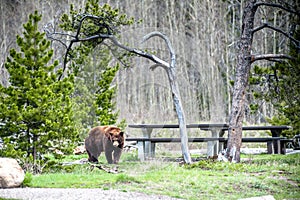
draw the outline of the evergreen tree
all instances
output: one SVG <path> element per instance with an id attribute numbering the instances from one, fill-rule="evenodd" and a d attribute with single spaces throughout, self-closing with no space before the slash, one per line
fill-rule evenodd
<path id="1" fill-rule="evenodd" d="M 9 81 L 11 86 L 6 87 L 0 86 L 0 136 L 4 141 L 4 148 L 0 154 L 4 155 L 15 153 L 7 150 L 13 150 L 21 154 L 23 153 L 28 157 L 32 157 L 33 161 L 39 159 L 41 155 L 47 152 L 52 148 L 64 151 L 70 151 L 74 143 L 78 137 L 78 133 L 73 123 L 73 119 L 72 102 L 70 96 L 74 90 L 74 78 L 73 74 L 57 82 L 58 78 L 62 73 L 62 70 L 54 70 L 58 65 L 58 61 L 51 62 L 53 51 L 50 47 L 50 42 L 45 39 L 44 34 L 38 31 L 38 24 L 42 16 L 36 12 L 29 15 L 29 19 L 27 23 L 23 25 L 24 29 L 23 36 L 17 36 L 17 44 L 20 50 L 11 49 L 10 54 L 7 58 L 5 66 L 10 75 Z"/>
<path id="2" fill-rule="evenodd" d="M 101 75 L 100 80 L 98 83 L 99 90 L 96 93 L 96 113 L 101 124 L 104 125 L 116 124 L 118 116 L 118 112 L 114 112 L 115 108 L 115 103 L 111 100 L 115 97 L 116 91 L 116 87 L 111 87 L 111 83 L 114 79 L 115 75 L 119 68 L 119 64 L 114 67 L 107 67 L 102 71 Z"/>
<path id="3" fill-rule="evenodd" d="M 295 44 L 291 41 L 290 48 L 290 55 L 293 59 L 289 60 L 286 62 L 277 62 L 273 65 L 267 67 L 255 66 L 254 65 L 253 72 L 255 74 L 250 77 L 250 82 L 252 86 L 257 85 L 261 87 L 265 86 L 264 89 L 258 90 L 254 90 L 254 97 L 257 99 L 258 103 L 251 105 L 251 109 L 255 111 L 259 108 L 259 101 L 264 100 L 272 103 L 278 111 L 278 114 L 271 119 L 267 119 L 271 124 L 276 125 L 289 125 L 294 128 L 291 130 L 284 131 L 282 135 L 283 136 L 291 137 L 295 135 L 300 134 L 300 120 L 299 116 L 300 110 L 300 81 L 299 77 L 300 71 L 300 52 L 299 47 L 295 46 Z M 295 29 L 294 38 L 298 40 L 300 39 L 300 28 Z"/>
<path id="4" fill-rule="evenodd" d="M 115 104 L 113 101 L 116 91 L 116 87 L 110 88 L 114 77 L 119 68 L 119 65 L 111 66 L 109 64 L 112 59 L 110 53 L 110 49 L 116 49 L 113 46 L 108 48 L 107 45 L 102 45 L 103 39 L 95 39 L 97 40 L 83 42 L 79 44 L 71 50 L 69 52 L 71 63 L 77 63 L 72 66 L 79 66 L 73 70 L 76 72 L 76 87 L 75 96 L 76 106 L 80 114 L 77 117 L 77 123 L 81 125 L 82 135 L 86 135 L 85 129 L 97 125 L 116 124 L 118 117 L 118 112 L 115 111 Z M 65 14 L 62 17 L 62 21 L 61 28 L 68 31 L 76 32 L 80 21 L 75 20 L 75 16 L 93 15 L 100 17 L 96 24 L 100 24 L 103 26 L 95 26 L 95 24 L 88 20 L 84 22 L 81 30 L 83 35 L 87 37 L 96 33 L 103 34 L 107 34 L 109 30 L 112 34 L 117 34 L 119 26 L 128 26 L 133 23 L 133 19 L 119 13 L 118 9 L 113 9 L 110 5 L 106 4 L 100 6 L 99 0 L 88 0 L 83 10 L 81 9 L 77 10 L 71 5 L 69 15 Z M 125 56 L 118 54 L 119 59 L 125 58 Z M 114 27 L 114 29 L 109 29 L 108 31 L 107 27 Z"/>

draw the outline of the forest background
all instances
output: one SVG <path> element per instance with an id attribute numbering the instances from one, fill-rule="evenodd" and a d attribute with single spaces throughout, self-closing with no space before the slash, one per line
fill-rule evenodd
<path id="1" fill-rule="evenodd" d="M 215 1 L 202 1 L 198 0 L 178 1 L 169 0 L 165 1 L 136 1 L 132 0 L 120 1 L 111 0 L 99 2 L 106 3 L 135 19 L 135 23 L 120 29 L 120 41 L 129 46 L 155 51 L 159 57 L 167 59 L 169 55 L 164 43 L 158 39 L 154 39 L 144 44 L 141 43 L 142 37 L 152 31 L 160 31 L 166 34 L 170 39 L 177 56 L 177 72 L 179 87 L 188 124 L 201 122 L 222 123 L 228 122 L 231 102 L 232 85 L 236 65 L 237 49 L 237 43 L 239 39 L 242 22 L 242 14 L 245 1 L 241 0 Z M 125 119 L 127 124 L 142 123 L 176 123 L 177 121 L 167 76 L 162 69 L 151 71 L 148 67 L 152 64 L 143 58 L 135 57 L 119 68 L 111 86 L 117 86 L 117 93 L 115 97 L 116 109 L 119 113 L 119 120 Z M 84 8 L 85 1 L 69 0 L 41 0 L 37 1 L 15 0 L 1 0 L 0 9 L 0 19 L 1 23 L 0 30 L 0 84 L 8 85 L 8 73 L 4 67 L 4 63 L 10 49 L 16 47 L 16 35 L 21 34 L 22 24 L 26 22 L 28 15 L 36 10 L 43 15 L 41 25 L 51 24 L 56 25 L 60 22 L 60 18 L 63 13 L 68 13 L 71 3 L 77 8 Z M 250 85 L 247 96 L 245 111 L 245 124 L 256 124 L 267 123 L 267 119 L 276 115 L 277 111 L 272 102 L 253 98 L 253 90 L 268 91 L 268 83 L 261 85 Z M 77 88 L 83 85 L 88 85 L 90 89 L 81 94 L 86 103 L 85 107 L 93 108 L 93 102 L 91 98 L 97 89 L 97 84 L 100 80 L 100 72 L 106 68 L 99 68 L 104 59 L 101 55 L 101 48 L 98 47 L 80 69 L 85 71 L 85 75 L 77 79 Z M 253 51 L 258 54 L 271 53 L 286 53 L 290 51 L 287 40 L 284 36 L 268 29 L 264 29 L 254 36 Z M 267 21 L 286 31 L 290 29 L 290 15 L 275 8 L 263 7 L 257 11 L 256 22 Z M 84 113 L 76 116 L 82 130 L 82 135 L 86 134 L 86 130 L 96 125 L 100 125 L 94 113 L 89 110 Z M 54 59 L 58 59 L 62 66 L 65 50 L 59 43 L 51 43 L 54 50 Z M 112 53 L 110 59 L 106 57 L 107 65 L 112 66 L 119 61 Z M 273 63 L 264 61 L 254 63 L 260 66 L 269 66 Z M 85 120 L 87 115 L 91 120 Z M 79 108 L 81 112 L 86 109 Z M 255 113 L 251 108 L 255 107 Z"/>

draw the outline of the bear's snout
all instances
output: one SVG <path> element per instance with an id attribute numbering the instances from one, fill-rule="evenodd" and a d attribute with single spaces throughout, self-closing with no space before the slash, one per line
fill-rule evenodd
<path id="1" fill-rule="evenodd" d="M 113 146 L 118 147 L 119 146 L 119 142 L 117 141 L 113 141 Z"/>

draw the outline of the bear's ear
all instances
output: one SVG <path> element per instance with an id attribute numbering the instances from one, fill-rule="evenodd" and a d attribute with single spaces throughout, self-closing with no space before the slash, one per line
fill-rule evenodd
<path id="1" fill-rule="evenodd" d="M 120 132 L 119 135 L 122 137 L 124 137 L 124 132 Z"/>

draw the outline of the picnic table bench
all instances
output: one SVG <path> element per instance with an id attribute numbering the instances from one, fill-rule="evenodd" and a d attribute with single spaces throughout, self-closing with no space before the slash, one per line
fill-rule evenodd
<path id="1" fill-rule="evenodd" d="M 182 140 L 179 138 L 152 138 L 151 136 L 153 129 L 173 129 L 179 128 L 179 124 L 131 124 L 127 127 L 141 129 L 143 136 L 141 137 L 130 138 L 126 138 L 126 141 L 136 141 L 138 148 L 138 156 L 140 160 L 144 160 L 149 157 L 155 157 L 155 149 L 156 143 L 172 143 L 176 142 L 178 143 Z M 212 157 L 217 155 L 222 150 L 226 148 L 228 138 L 224 138 L 225 131 L 228 131 L 228 124 L 188 124 L 186 128 L 197 128 L 204 131 L 211 131 L 211 137 L 205 137 L 201 138 L 197 137 L 193 138 L 188 138 L 188 142 L 207 142 L 207 156 Z M 289 140 L 280 136 L 281 132 L 285 130 L 292 128 L 288 126 L 243 126 L 242 130 L 252 131 L 253 130 L 259 131 L 260 130 L 268 130 L 272 132 L 272 137 L 262 137 L 242 138 L 242 142 L 257 143 L 267 143 L 268 153 L 273 154 L 285 154 L 285 143 L 289 141 Z"/>

